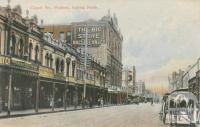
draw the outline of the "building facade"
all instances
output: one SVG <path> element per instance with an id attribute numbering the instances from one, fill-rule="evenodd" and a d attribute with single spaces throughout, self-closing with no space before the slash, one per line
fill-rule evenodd
<path id="1" fill-rule="evenodd" d="M 102 67 L 106 68 L 105 76 L 106 78 L 105 83 L 105 87 L 109 89 L 108 90 L 110 97 L 109 102 L 112 103 L 120 103 L 121 101 L 119 94 L 121 90 L 122 78 L 122 46 L 123 38 L 120 31 L 118 27 L 117 19 L 116 15 L 112 16 L 108 13 L 107 15 L 103 17 L 99 20 L 89 20 L 81 22 L 75 22 L 70 24 L 72 25 L 49 25 L 45 26 L 45 32 L 48 32 L 62 35 L 62 33 L 67 34 L 65 33 L 70 33 L 70 28 L 71 30 L 71 34 L 69 34 L 68 39 L 69 37 L 72 41 L 72 46 L 79 52 L 85 53 L 85 44 L 87 44 L 87 50 L 86 52 L 92 56 Z M 69 32 L 64 32 L 64 31 L 68 31 Z"/>
<path id="2" fill-rule="evenodd" d="M 29 17 L 28 12 L 26 18 L 22 17 L 22 11 L 20 6 L 16 6 L 12 9 L 9 5 L 6 7 L 0 7 L 0 83 L 0 109 L 7 112 L 9 116 L 12 110 L 18 110 L 32 109 L 37 112 L 41 109 L 45 108 L 53 111 L 61 109 L 63 110 L 72 105 L 77 106 L 82 104 L 83 92 L 83 82 L 85 81 L 89 90 L 86 92 L 87 96 L 94 104 L 98 104 L 98 98 L 103 96 L 106 102 L 107 96 L 106 98 L 105 79 L 106 69 L 96 60 L 88 57 L 89 62 L 87 71 L 83 72 L 82 57 L 81 53 L 76 51 L 69 42 L 64 39 L 56 39 L 50 34 L 44 33 L 43 25 L 39 26 L 37 16 Z M 87 75 L 86 80 L 83 81 L 83 73 Z"/>
<path id="3" fill-rule="evenodd" d="M 124 68 L 122 72 L 122 87 L 121 87 L 123 94 L 124 92 L 123 96 L 125 93 L 125 98 L 129 98 L 127 97 L 132 96 L 135 94 L 136 83 L 135 79 L 136 81 L 136 70 L 134 66 L 130 68 Z"/>
<path id="4" fill-rule="evenodd" d="M 176 71 L 172 72 L 171 76 L 169 78 L 169 90 L 171 91 L 186 87 L 188 87 L 184 84 L 188 84 L 184 82 L 187 82 L 189 77 L 183 77 L 184 75 L 184 71 L 183 70 L 179 70 L 177 73 Z"/>

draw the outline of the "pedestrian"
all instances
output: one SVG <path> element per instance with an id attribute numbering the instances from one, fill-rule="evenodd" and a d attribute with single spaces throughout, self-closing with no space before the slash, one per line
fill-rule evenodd
<path id="1" fill-rule="evenodd" d="M 151 101 L 151 105 L 153 105 L 153 98 Z"/>
<path id="2" fill-rule="evenodd" d="M 100 96 L 98 99 L 98 104 L 100 108 Z"/>
<path id="3" fill-rule="evenodd" d="M 101 98 L 100 103 L 101 103 L 101 107 L 103 107 L 104 103 L 103 105 L 103 98 Z"/>
<path id="4" fill-rule="evenodd" d="M 89 101 L 89 107 L 92 108 L 93 106 L 92 98 L 90 96 Z"/>
<path id="5" fill-rule="evenodd" d="M 54 104 L 53 103 L 53 98 L 51 98 L 50 101 L 50 107 L 52 108 Z"/>

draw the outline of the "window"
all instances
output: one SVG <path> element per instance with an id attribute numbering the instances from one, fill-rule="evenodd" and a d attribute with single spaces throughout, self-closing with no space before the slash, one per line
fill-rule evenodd
<path id="1" fill-rule="evenodd" d="M 40 46 L 36 45 L 35 50 L 35 62 L 38 62 L 38 57 L 39 51 L 39 47 Z"/>
<path id="2" fill-rule="evenodd" d="M 66 60 L 67 65 L 66 70 L 66 76 L 69 76 L 69 71 L 70 63 L 71 59 L 69 58 L 67 59 Z"/>
<path id="3" fill-rule="evenodd" d="M 75 61 L 73 61 L 72 64 L 72 77 L 74 77 L 75 73 Z"/>
<path id="4" fill-rule="evenodd" d="M 19 54 L 22 58 L 23 54 L 23 52 L 24 46 L 23 41 L 24 40 L 20 39 L 19 46 Z"/>
<path id="5" fill-rule="evenodd" d="M 61 73 L 65 72 L 64 71 L 64 60 L 62 60 L 61 63 Z"/>
<path id="6" fill-rule="evenodd" d="M 83 71 L 79 70 L 79 79 L 82 79 L 82 72 Z"/>
<path id="7" fill-rule="evenodd" d="M 59 71 L 60 66 L 59 68 L 60 65 L 60 62 L 58 57 L 56 60 L 56 73 L 60 72 Z"/>
<path id="8" fill-rule="evenodd" d="M 59 36 L 60 40 L 63 40 L 61 41 L 65 40 L 65 36 L 64 32 L 60 32 L 60 38 Z"/>
<path id="9" fill-rule="evenodd" d="M 83 81 L 84 71 L 81 71 L 81 76 Z"/>
<path id="10" fill-rule="evenodd" d="M 13 34 L 11 38 L 12 39 L 11 44 L 11 54 L 14 55 L 15 53 L 16 38 L 14 34 Z"/>
<path id="11" fill-rule="evenodd" d="M 32 54 L 32 49 L 33 47 L 32 43 L 29 43 L 29 60 L 31 60 Z"/>
<path id="12" fill-rule="evenodd" d="M 71 32 L 67 32 L 67 38 L 66 36 L 67 42 L 67 43 L 71 43 L 72 39 L 71 41 L 72 34 L 71 36 Z"/>
<path id="13" fill-rule="evenodd" d="M 49 66 L 49 55 L 50 54 L 46 53 L 45 58 L 45 62 L 46 66 L 50 67 Z"/>
<path id="14" fill-rule="evenodd" d="M 50 55 L 50 66 L 52 69 L 53 65 L 53 57 L 51 53 Z"/>

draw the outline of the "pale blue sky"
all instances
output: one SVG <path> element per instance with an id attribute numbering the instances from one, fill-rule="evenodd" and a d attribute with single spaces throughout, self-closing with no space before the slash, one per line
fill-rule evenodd
<path id="1" fill-rule="evenodd" d="M 124 66 L 128 66 L 135 65 L 137 72 L 137 79 L 145 80 L 148 88 L 152 86 L 158 86 L 158 85 L 167 87 L 168 83 L 168 75 L 173 71 L 181 68 L 185 68 L 190 64 L 194 63 L 200 55 L 200 1 L 198 0 L 108 0 L 88 0 L 81 1 L 77 0 L 16 0 L 11 0 L 11 5 L 21 4 L 24 16 L 25 14 L 25 10 L 29 8 L 30 15 L 37 14 L 40 19 L 44 19 L 44 23 L 48 23 L 55 24 L 62 23 L 66 24 L 75 21 L 85 20 L 89 18 L 98 19 L 107 14 L 109 8 L 112 13 L 116 13 L 121 31 L 124 37 L 123 48 L 123 62 Z M 54 9 L 55 6 L 66 6 L 70 8 L 74 6 L 84 7 L 91 6 L 95 8 L 91 9 Z M 0 5 L 6 5 L 6 0 L 0 0 Z M 37 7 L 42 7 L 42 9 L 34 9 Z M 50 9 L 44 7 L 49 7 L 53 9 Z"/>

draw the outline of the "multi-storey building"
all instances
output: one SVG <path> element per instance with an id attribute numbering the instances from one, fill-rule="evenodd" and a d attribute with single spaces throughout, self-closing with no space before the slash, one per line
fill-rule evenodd
<path id="1" fill-rule="evenodd" d="M 126 98 L 129 96 L 133 96 L 135 92 L 136 83 L 135 79 L 136 81 L 136 71 L 134 66 L 131 68 L 129 68 L 123 69 L 122 74 L 122 85 L 121 89 L 122 93 L 124 93 L 122 98 Z M 122 99 L 124 100 L 126 99 Z"/>
<path id="2" fill-rule="evenodd" d="M 12 9 L 9 5 L 6 7 L 0 7 L 0 83 L 0 106 L 10 114 L 11 110 L 23 109 L 35 109 L 36 113 L 40 108 L 46 108 L 52 110 L 63 107 L 62 109 L 66 109 L 67 105 L 74 105 L 76 106 L 82 102 L 83 86 L 83 72 L 81 53 L 77 52 L 67 41 L 60 39 L 58 40 L 53 38 L 51 34 L 43 34 L 43 25 L 39 26 L 38 23 L 37 16 L 29 17 L 27 12 L 27 17 L 23 18 L 21 14 L 22 11 L 20 6 L 17 6 Z M 94 104 L 97 103 L 98 98 L 105 92 L 104 86 L 105 82 L 105 67 L 101 66 L 99 62 L 91 58 L 88 58 L 90 62 L 88 65 L 88 69 L 85 73 L 87 74 L 86 82 L 89 89 L 86 94 L 91 97 Z"/>
<path id="3" fill-rule="evenodd" d="M 184 71 L 180 70 L 177 72 L 176 71 L 172 72 L 171 78 L 170 76 L 169 79 L 169 87 L 170 91 L 176 90 L 184 87 L 184 79 L 186 78 L 183 77 L 184 73 Z"/>
<path id="4" fill-rule="evenodd" d="M 137 83 L 136 81 L 136 85 L 135 94 L 138 95 L 144 95 L 145 93 L 146 88 L 145 87 L 145 82 L 143 81 L 138 81 Z"/>
<path id="5" fill-rule="evenodd" d="M 115 103 L 119 102 L 120 98 L 119 98 L 117 93 L 119 93 L 121 89 L 122 79 L 122 44 L 123 38 L 118 27 L 118 22 L 115 13 L 113 17 L 108 13 L 109 14 L 103 17 L 99 20 L 89 20 L 81 22 L 75 22 L 70 24 L 72 25 L 64 25 L 66 26 L 60 25 L 51 25 L 45 26 L 45 32 L 49 32 L 60 35 L 68 33 L 70 33 L 66 35 L 72 35 L 67 37 L 73 40 L 72 45 L 76 48 L 78 52 L 85 52 L 85 44 L 87 44 L 87 53 L 92 54 L 92 58 L 93 56 L 102 66 L 106 68 L 106 77 L 105 86 L 107 87 L 110 94 L 110 99 L 109 99 L 111 103 Z M 69 29 L 70 27 L 71 29 L 71 34 Z M 63 32 L 67 30 L 66 29 L 69 31 L 67 32 Z M 87 43 L 85 43 L 86 41 L 87 39 Z"/>
<path id="6" fill-rule="evenodd" d="M 54 39 L 64 41 L 69 44 L 73 43 L 72 42 L 72 38 L 71 25 L 44 25 L 44 33 L 50 33 L 52 34 Z"/>

